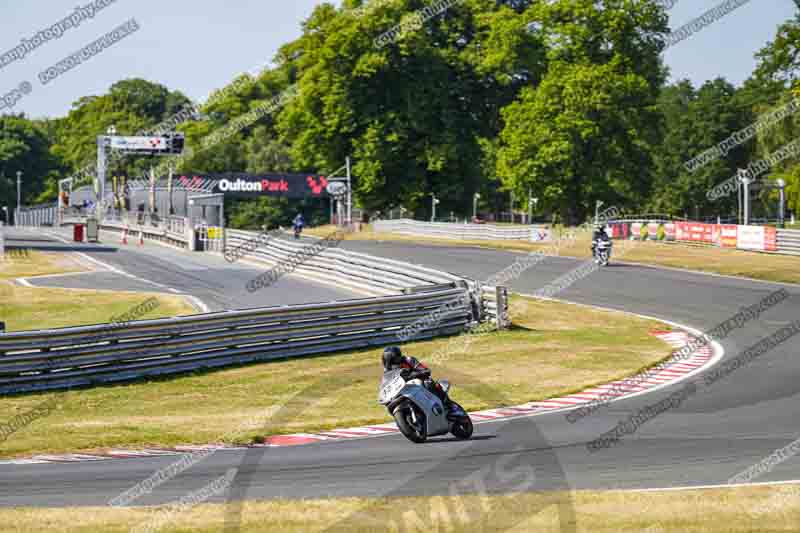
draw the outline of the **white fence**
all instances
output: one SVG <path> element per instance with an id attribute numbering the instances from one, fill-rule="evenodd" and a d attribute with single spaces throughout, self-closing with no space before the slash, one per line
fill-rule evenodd
<path id="1" fill-rule="evenodd" d="M 542 226 L 518 227 L 507 227 L 485 224 L 431 223 L 405 219 L 397 220 L 381 220 L 373 222 L 373 228 L 380 232 L 388 232 L 412 235 L 464 240 L 511 240 L 532 242 L 547 241 L 551 239 L 551 232 L 549 228 Z"/>
<path id="2" fill-rule="evenodd" d="M 56 224 L 57 213 L 57 209 L 55 205 L 49 205 L 45 206 L 38 206 L 27 208 L 15 209 L 15 225 L 32 227 L 47 226 L 52 226 Z"/>

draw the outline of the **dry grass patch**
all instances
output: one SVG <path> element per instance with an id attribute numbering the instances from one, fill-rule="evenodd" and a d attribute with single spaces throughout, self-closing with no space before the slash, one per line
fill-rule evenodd
<path id="1" fill-rule="evenodd" d="M 778 281 L 792 283 L 800 283 L 800 257 L 795 256 L 768 254 L 713 247 L 701 247 L 677 244 L 669 244 L 654 242 L 643 242 L 624 257 L 626 261 L 688 269 L 721 274 L 739 276 L 770 281 Z"/>
<path id="2" fill-rule="evenodd" d="M 0 262 L 0 279 L 9 280 L 14 278 L 77 272 L 83 272 L 87 269 L 70 256 L 63 254 L 52 254 L 35 251 L 28 251 L 23 254 L 17 250 L 12 253 L 7 249 L 6 260 Z"/>
<path id="3" fill-rule="evenodd" d="M 85 268 L 69 255 L 32 251 L 25 255 L 15 254 L 0 264 L 0 320 L 5 321 L 7 332 L 106 323 L 113 317 L 122 315 L 151 297 L 155 297 L 160 305 L 139 318 L 154 318 L 190 314 L 196 312 L 183 298 L 177 296 L 156 294 L 67 289 L 35 288 L 19 286 L 10 281 L 16 278 L 84 272 Z"/>
<path id="4" fill-rule="evenodd" d="M 360 498 L 254 501 L 242 505 L 241 533 L 296 531 L 364 533 L 375 531 L 399 532 L 422 531 L 472 532 L 485 531 L 560 533 L 567 531 L 590 533 L 644 532 L 649 533 L 716 533 L 795 532 L 800 519 L 797 488 L 764 486 L 755 487 L 673 492 L 640 493 L 613 491 L 581 491 L 569 493 L 521 493 L 498 496 L 471 495 L 432 497 Z M 48 531 L 55 533 L 123 532 L 155 521 L 165 512 L 163 508 L 100 508 L 38 509 L 0 509 L 0 532 Z M 159 531 L 166 533 L 223 531 L 226 506 L 221 504 L 201 504 L 185 512 L 175 514 Z M 560 519 L 575 519 L 569 523 L 560 523 Z M 559 516 L 557 502 L 564 513 Z"/>
<path id="5" fill-rule="evenodd" d="M 217 442 L 251 442 L 258 436 L 387 422 L 390 418 L 376 400 L 380 373 L 380 348 L 332 355 L 277 361 L 162 379 L 62 393 L 58 408 L 0 444 L 0 457 L 122 447 L 163 446 Z M 542 399 L 628 375 L 669 356 L 669 347 L 648 333 L 653 329 L 665 329 L 664 324 L 632 316 L 619 321 L 619 314 L 572 305 L 513 297 L 515 328 L 511 331 L 410 343 L 404 347 L 405 352 L 429 362 L 436 378 L 448 377 L 454 385 L 453 396 L 468 409 L 481 409 Z M 42 401 L 48 394 L 0 398 L 0 414 L 11 417 Z M 450 346 L 460 348 L 436 360 L 434 356 Z"/>

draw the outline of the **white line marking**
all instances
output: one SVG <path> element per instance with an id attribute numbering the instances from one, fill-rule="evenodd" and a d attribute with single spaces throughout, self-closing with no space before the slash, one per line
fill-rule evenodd
<path id="1" fill-rule="evenodd" d="M 180 291 L 165 285 L 143 278 L 136 276 L 118 268 L 89 256 L 85 253 L 81 252 L 74 252 L 75 254 L 96 265 L 111 272 L 146 284 L 150 284 L 157 287 L 176 294 L 182 294 Z M 184 295 L 191 299 L 194 305 L 206 313 L 210 312 L 208 306 L 195 296 L 191 295 Z M 70 244 L 70 241 L 64 239 L 56 234 L 52 234 L 43 231 L 42 233 L 49 235 L 59 240 L 64 243 Z"/>
<path id="2" fill-rule="evenodd" d="M 725 489 L 746 487 L 765 486 L 779 485 L 800 484 L 800 480 L 785 480 L 783 481 L 753 482 L 749 483 L 729 484 L 718 484 L 659 488 L 635 489 L 609 489 L 604 492 L 618 491 L 623 492 L 663 492 L 684 491 L 695 490 L 718 489 Z"/>

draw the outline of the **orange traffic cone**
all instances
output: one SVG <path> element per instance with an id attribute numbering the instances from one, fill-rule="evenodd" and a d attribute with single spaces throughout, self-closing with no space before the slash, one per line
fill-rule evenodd
<path id="1" fill-rule="evenodd" d="M 128 234 L 128 230 L 126 227 L 123 231 L 122 237 L 121 244 L 126 245 L 128 244 L 127 238 Z"/>
<path id="2" fill-rule="evenodd" d="M 143 246 L 144 244 L 143 233 L 144 232 L 140 230 L 140 235 L 138 244 L 139 246 Z"/>

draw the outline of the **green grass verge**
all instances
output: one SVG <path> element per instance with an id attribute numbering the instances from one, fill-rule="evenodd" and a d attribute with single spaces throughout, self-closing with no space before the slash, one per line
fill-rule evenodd
<path id="1" fill-rule="evenodd" d="M 384 422 L 391 420 L 376 400 L 380 372 L 380 349 L 262 363 L 163 379 L 67 392 L 0 398 L 0 413 L 9 419 L 58 393 L 58 407 L 47 416 L 22 429 L 0 445 L 0 456 L 19 456 L 37 453 L 96 450 L 115 447 L 138 447 L 215 442 L 248 443 L 260 436 Z M 516 327 L 509 331 L 409 343 L 404 351 L 429 362 L 436 377 L 448 377 L 453 384 L 453 396 L 468 409 L 489 408 L 547 398 L 631 374 L 670 355 L 668 346 L 648 333 L 653 329 L 669 329 L 657 322 L 579 306 L 514 297 L 512 303 Z"/>
<path id="2" fill-rule="evenodd" d="M 797 532 L 800 521 L 799 489 L 795 487 L 762 487 L 753 487 L 671 492 L 580 491 L 569 493 L 519 493 L 504 495 L 460 495 L 456 496 L 249 501 L 242 506 L 241 532 L 329 532 L 364 533 L 376 531 L 399 532 L 415 531 L 466 532 L 485 531 L 555 533 L 574 531 L 578 533 L 752 533 Z M 196 532 L 207 533 L 222 531 L 226 525 L 226 506 L 221 504 L 202 504 L 182 512 L 171 512 L 170 507 L 130 508 L 112 508 L 108 507 L 53 509 L 29 508 L 0 510 L 0 532 L 48 531 L 55 533 L 120 533 L 158 523 L 162 533 Z M 553 502 L 561 502 L 565 513 L 559 516 L 559 507 Z M 568 518 L 575 519 L 569 523 L 559 522 Z"/>
<path id="3" fill-rule="evenodd" d="M 17 256 L 0 264 L 0 320 L 5 322 L 7 332 L 107 323 L 114 317 L 122 316 L 149 298 L 156 298 L 158 305 L 137 319 L 155 318 L 190 314 L 198 312 L 182 298 L 177 296 L 145 293 L 23 287 L 10 282 L 14 278 L 84 271 L 82 267 L 65 255 L 30 252 L 29 256 Z"/>

